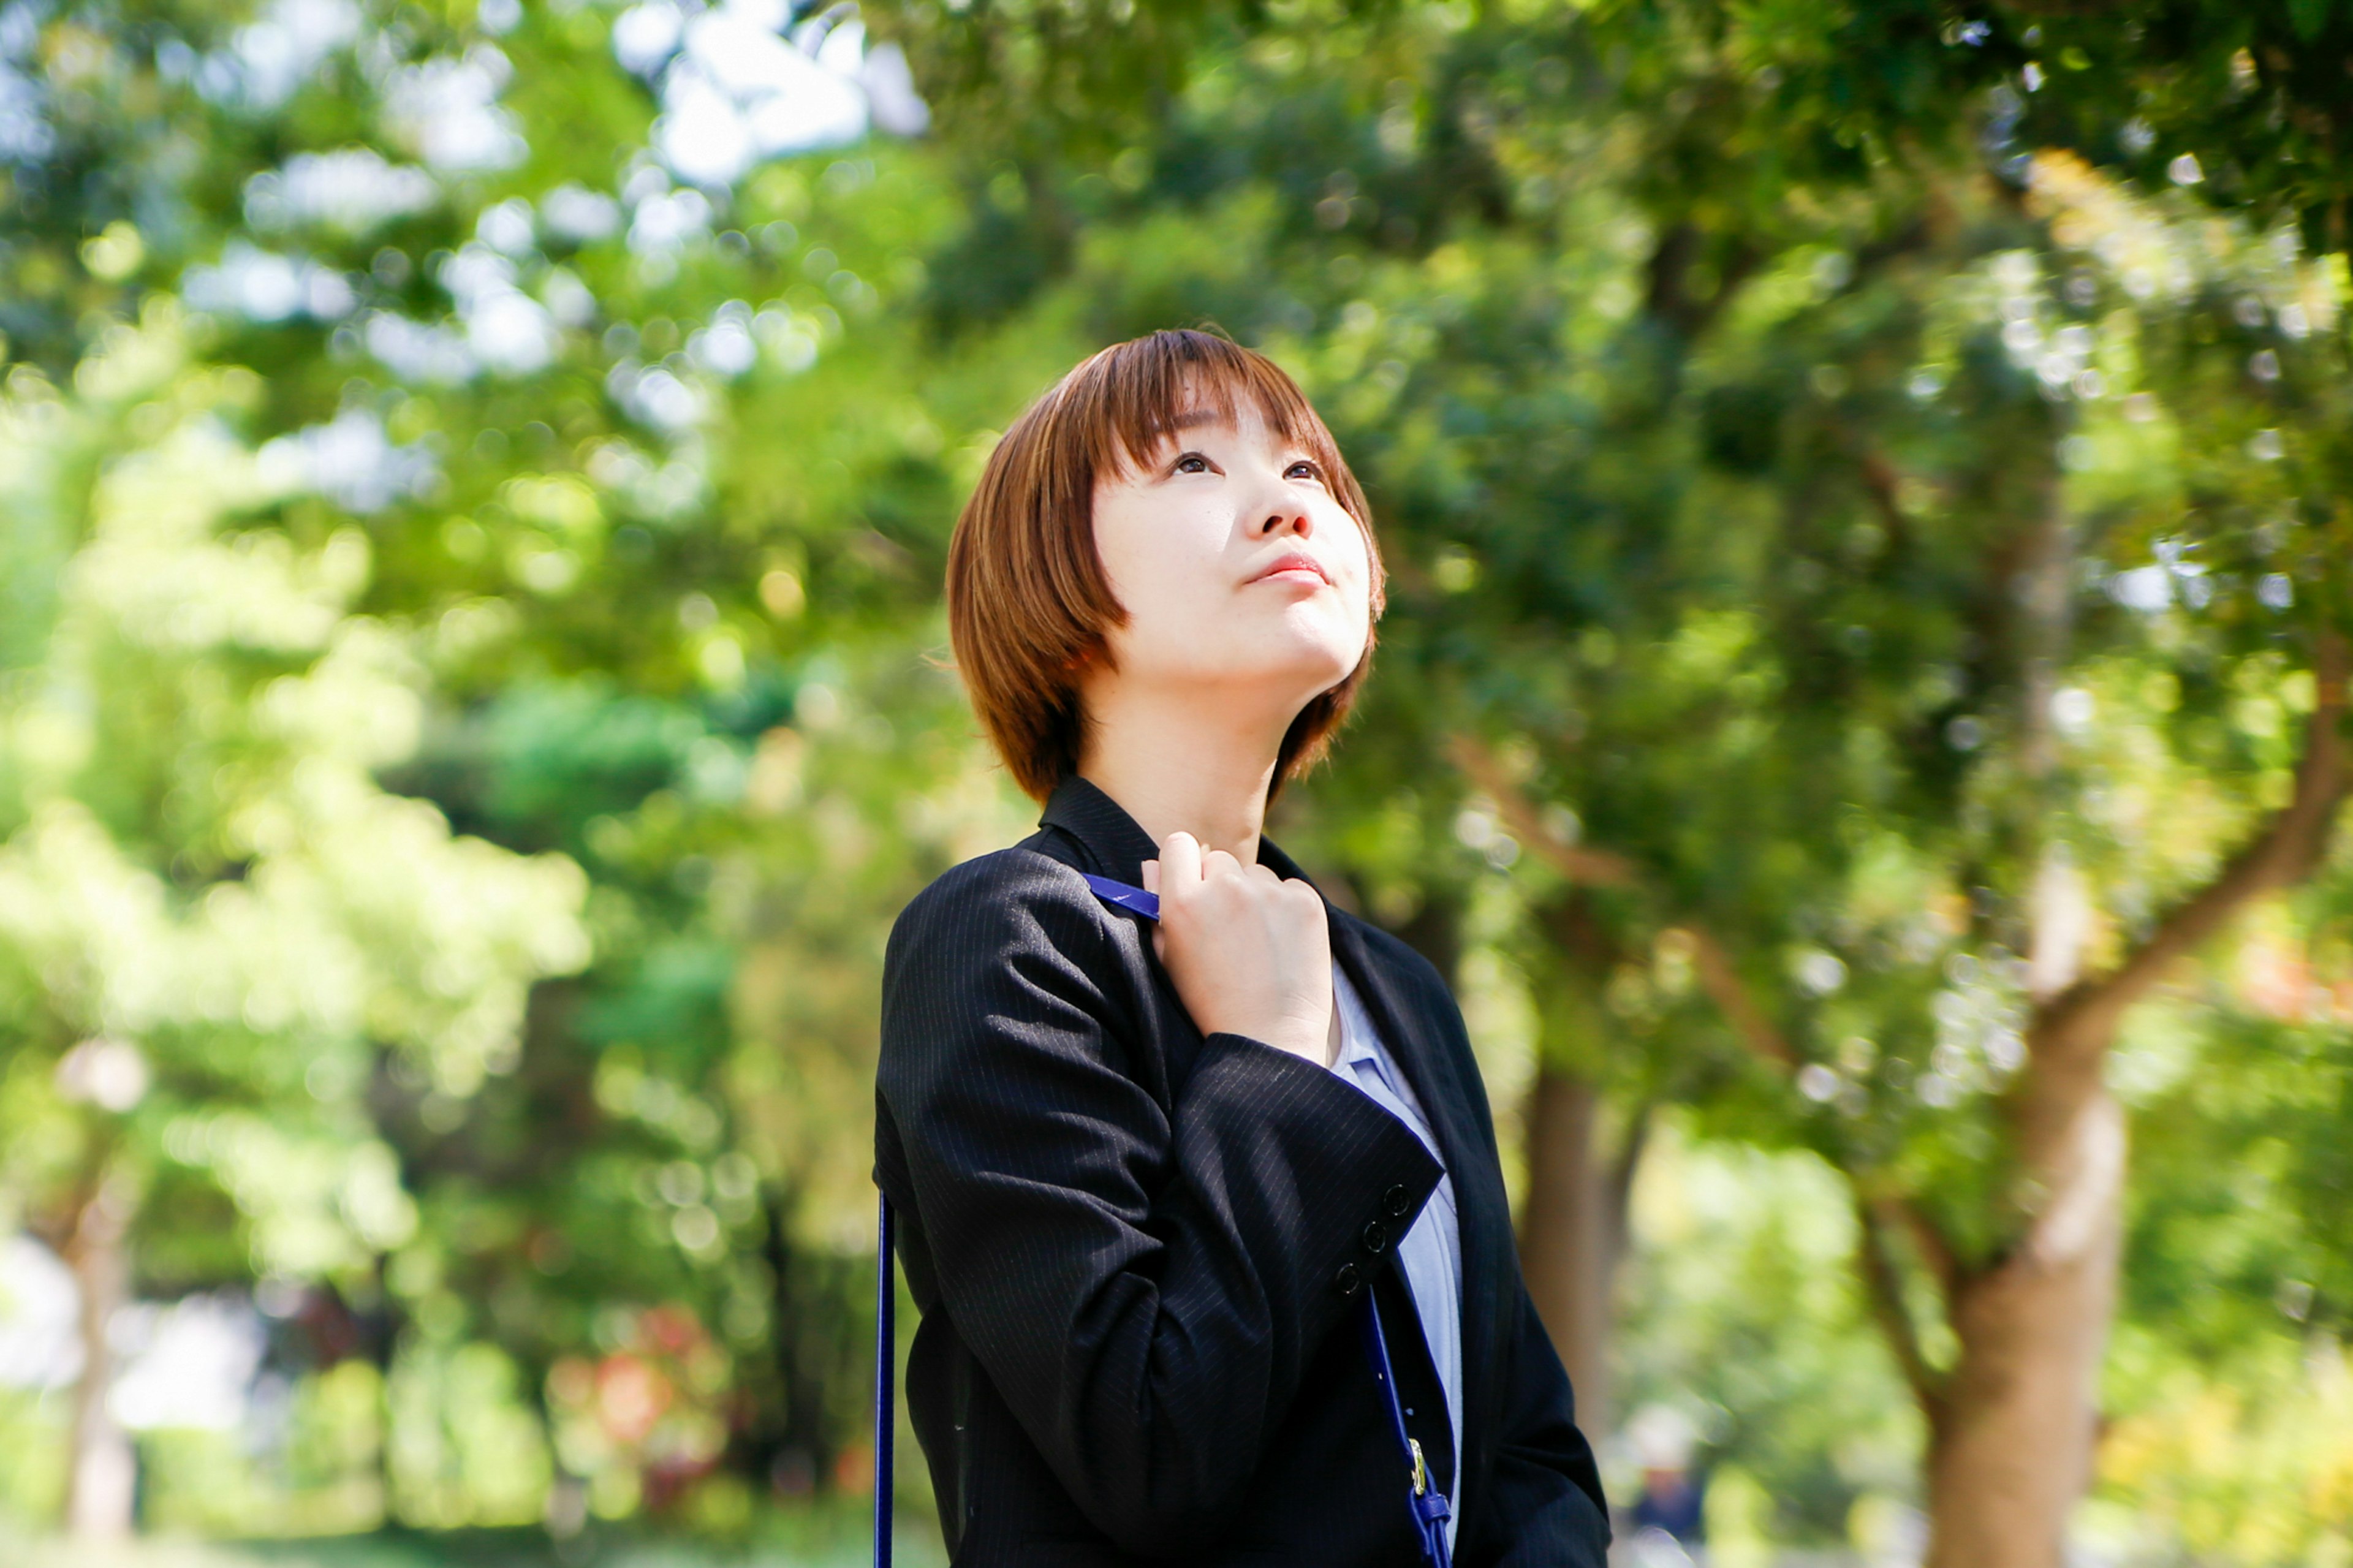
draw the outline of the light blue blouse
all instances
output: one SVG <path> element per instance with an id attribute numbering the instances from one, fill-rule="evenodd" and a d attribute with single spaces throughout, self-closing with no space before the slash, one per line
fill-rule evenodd
<path id="1" fill-rule="evenodd" d="M 1451 1174 L 1442 1174 L 1433 1194 L 1398 1245 L 1398 1261 L 1411 1293 L 1447 1404 L 1458 1475 L 1448 1529 L 1450 1550 L 1461 1515 L 1459 1475 L 1462 1450 L 1461 1411 L 1461 1266 L 1458 1211 Z M 1443 1160 L 1430 1123 L 1409 1085 L 1381 1040 L 1363 1002 L 1338 963 L 1333 965 L 1334 993 L 1341 1022 L 1342 1046 L 1332 1070 L 1356 1086 L 1403 1122 L 1443 1165 Z"/>

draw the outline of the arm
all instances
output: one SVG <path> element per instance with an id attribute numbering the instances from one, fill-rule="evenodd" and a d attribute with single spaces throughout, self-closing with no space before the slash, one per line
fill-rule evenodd
<path id="1" fill-rule="evenodd" d="M 959 1332 L 1082 1511 L 1124 1550 L 1159 1557 L 1200 1542 L 1253 1474 L 1317 1344 L 1354 1304 L 1334 1284 L 1341 1265 L 1362 1260 L 1360 1232 L 1399 1184 L 1418 1209 L 1436 1183 L 1439 1169 L 1410 1132 L 1369 1100 L 1314 1063 L 1236 1034 L 1211 1035 L 1168 1110 L 1123 1068 L 1134 1026 L 1123 1016 L 1150 998 L 1113 998 L 1099 982 L 1124 966 L 1104 916 L 1074 874 L 1046 860 L 1008 855 L 949 874 L 902 915 L 886 960 L 880 1088 L 897 1126 L 944 1301 Z"/>
<path id="2" fill-rule="evenodd" d="M 1574 1423 L 1573 1394 L 1561 1363 L 1514 1268 L 1512 1283 L 1519 1300 L 1511 1373 L 1504 1380 L 1504 1429 L 1483 1514 L 1489 1524 L 1473 1561 L 1504 1568 L 1602 1568 L 1610 1535 L 1607 1509 L 1591 1448 Z"/>

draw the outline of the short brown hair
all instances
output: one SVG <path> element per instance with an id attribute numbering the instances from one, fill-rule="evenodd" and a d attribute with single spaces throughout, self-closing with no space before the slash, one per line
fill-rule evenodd
<path id="1" fill-rule="evenodd" d="M 1282 438 L 1302 443 L 1324 468 L 1335 498 L 1364 531 L 1370 563 L 1371 609 L 1377 622 L 1384 605 L 1384 574 L 1366 501 L 1326 426 L 1291 378 L 1265 356 L 1206 331 L 1163 331 L 1103 350 L 1082 363 L 1021 416 L 997 446 L 955 527 L 948 559 L 946 594 L 953 652 L 982 723 L 1018 784 L 1041 801 L 1079 765 L 1086 724 L 1078 689 L 1079 668 L 1088 656 L 1107 655 L 1106 631 L 1128 619 L 1113 592 L 1093 541 L 1092 505 L 1097 482 L 1145 462 L 1181 414 L 1207 408 L 1231 417 L 1239 402 L 1251 403 Z M 1369 668 L 1373 637 L 1347 678 L 1311 700 L 1291 725 L 1279 750 L 1274 788 L 1321 759 Z"/>

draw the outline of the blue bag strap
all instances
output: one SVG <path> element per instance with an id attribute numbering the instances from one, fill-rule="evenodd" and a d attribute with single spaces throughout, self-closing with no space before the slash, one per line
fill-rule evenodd
<path id="1" fill-rule="evenodd" d="M 1364 1289 L 1360 1328 L 1366 1359 L 1383 1398 L 1392 1430 L 1410 1477 L 1409 1512 L 1426 1562 L 1433 1568 L 1451 1568 L 1447 1532 L 1451 1505 L 1431 1479 L 1419 1446 L 1408 1432 L 1373 1289 Z M 876 1377 L 874 1568 L 890 1568 L 895 1405 L 893 1395 L 895 1281 L 892 1211 L 887 1193 L 881 1198 L 878 1230 L 878 1285 Z M 1159 900 L 1154 893 L 1108 878 L 1081 873 L 1092 889 L 1107 903 L 1151 921 L 1159 919 Z"/>
<path id="2" fill-rule="evenodd" d="M 1451 1568 L 1447 1530 L 1451 1507 L 1445 1494 L 1434 1485 L 1419 1446 L 1407 1431 L 1374 1291 L 1368 1288 L 1364 1290 L 1361 1325 L 1366 1357 L 1381 1392 L 1393 1432 L 1410 1472 L 1409 1511 L 1426 1562 L 1437 1568 Z"/>
<path id="3" fill-rule="evenodd" d="M 1090 873 L 1080 873 L 1090 887 L 1104 902 L 1155 921 L 1159 919 L 1159 901 L 1156 895 L 1143 889 Z"/>
<path id="4" fill-rule="evenodd" d="M 895 1354 L 895 1286 L 893 1212 L 887 1193 L 880 1198 L 878 1226 L 878 1272 L 875 1416 L 874 1428 L 874 1510 L 873 1560 L 875 1568 L 891 1568 L 895 1427 L 894 1371 Z"/>

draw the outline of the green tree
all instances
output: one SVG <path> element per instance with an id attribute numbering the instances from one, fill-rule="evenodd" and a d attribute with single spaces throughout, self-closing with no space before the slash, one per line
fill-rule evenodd
<path id="1" fill-rule="evenodd" d="M 545 1398 L 565 1483 L 625 1512 L 650 1500 L 723 1516 L 746 1482 L 824 1485 L 859 1435 L 871 990 L 890 915 L 928 875 L 1017 831 L 1023 816 L 931 660 L 954 507 L 992 433 L 1054 374 L 1103 341 L 1213 319 L 1297 371 L 1371 483 L 1396 576 L 1374 701 L 1337 763 L 1285 801 L 1279 830 L 1449 967 L 1523 976 L 1540 1058 L 1517 1120 L 1527 1157 L 1526 1259 L 1547 1321 L 1606 1424 L 1613 1281 L 1626 1194 L 1656 1107 L 1694 1106 L 1704 1132 L 1812 1148 L 1849 1177 L 1857 1280 L 1930 1434 L 1926 1484 L 1944 1562 L 2045 1563 L 2080 1487 L 2127 1212 L 2126 1345 L 2257 1338 L 2269 1270 L 2339 1300 L 2326 1052 L 2284 1044 L 2229 994 L 2190 1009 L 2158 974 L 2247 899 L 2313 860 L 2338 788 L 2332 720 L 2341 700 L 2343 169 L 2338 59 L 2353 13 L 2310 4 L 878 7 L 933 97 L 927 144 L 854 132 L 919 121 L 844 12 L 797 16 L 797 67 L 748 12 L 312 3 L 17 8 L 0 20 L 0 330 L 8 335 L 12 467 L 0 663 L 9 685 L 13 955 L 69 946 L 74 897 L 132 889 L 174 953 L 260 896 L 237 791 L 299 794 L 310 754 L 272 726 L 311 679 L 385 696 L 310 731 L 370 812 L 385 889 L 446 854 L 586 872 L 594 958 L 550 984 L 553 949 L 501 960 L 484 1013 L 383 1022 L 290 1047 L 245 1016 L 229 1031 L 278 1077 L 184 1073 L 177 1047 L 79 1015 L 10 1049 L 17 1194 L 93 1180 L 92 1149 L 163 1148 L 131 1257 L 154 1288 L 302 1271 L 381 1303 L 396 1502 L 419 1521 L 466 1517 L 457 1368 L 518 1369 L 515 1397 Z M 316 641 L 206 647 L 98 681 L 90 589 L 113 476 L 169 472 L 144 498 L 216 497 L 164 582 L 278 562 L 324 605 Z M 2129 1212 L 2117 1095 L 2147 1018 L 2188 1027 L 2298 1131 L 2275 1158 L 2287 1224 L 2203 1229 L 2171 1150 L 2232 1149 L 2251 1115 L 2153 1090 L 2126 1096 L 2168 1143 Z M 343 1234 L 272 1205 L 324 1188 L 212 1171 L 153 1141 L 216 1125 L 362 1165 L 392 1233 Z M 714 62 L 818 69 L 797 101 L 849 116 L 814 132 Z M 2182 1302 L 2183 1259 L 2247 1247 L 2218 1328 Z M 175 442 L 225 442 L 218 475 L 158 467 Z M 2328 895 L 2298 907 L 2315 952 L 2335 941 Z M 344 930 L 340 906 L 295 923 L 303 943 Z M 109 1112 L 128 1062 L 159 1086 Z"/>
<path id="2" fill-rule="evenodd" d="M 1134 139 L 1102 184 L 1080 172 L 1050 201 L 1023 163 L 1039 311 L 1083 311 L 1105 337 L 1186 316 L 1222 320 L 1289 360 L 1335 414 L 1402 547 L 1379 722 L 1421 717 L 1426 757 L 1482 711 L 1500 743 L 1460 748 L 1490 806 L 1564 885 L 1535 889 L 1571 992 L 1656 952 L 1655 977 L 1611 975 L 1623 1035 L 1671 1022 L 1684 1068 L 1628 1064 L 1634 1085 L 1672 1082 L 1719 1108 L 1725 1127 L 1812 1142 L 1854 1175 L 1866 1281 L 1928 1421 L 1938 1561 L 2050 1562 L 2089 1471 L 2093 1404 L 2120 1237 L 2123 1126 L 2099 1073 L 2122 1014 L 2248 900 L 2300 879 L 2318 858 L 2341 787 L 2337 515 L 2337 266 L 2253 227 L 2203 229 L 2179 202 L 2144 208 L 2078 163 L 2032 157 L 2036 136 L 2074 140 L 2162 191 L 2190 185 L 2259 219 L 2327 206 L 2277 186 L 2202 177 L 2337 104 L 2312 79 L 2248 67 L 2241 47 L 2320 31 L 2322 14 L 2149 9 L 2095 69 L 2076 37 L 2013 12 L 1976 22 L 1926 6 L 1792 14 L 1703 6 L 1602 8 L 1588 18 L 1287 16 L 1232 50 L 1203 46 L 1178 93 L 1106 105 L 1101 123 Z M 1606 1231 L 1610 1204 L 1592 1201 L 1590 1047 L 1556 1047 L 1574 1094 L 1556 1134 L 1573 1167 L 1559 1217 Z M 2257 688 L 2279 680 L 2290 705 L 2261 742 L 2124 694 Z M 2273 97 L 2221 120 L 2143 95 L 2219 70 L 2272 85 Z M 2227 802 L 2160 839 L 2115 816 L 2126 773 L 2148 799 Z M 1766 1074 L 1688 1048 L 1701 997 Z M 1353 797 L 1428 828 L 1407 769 Z M 1076 211 L 1090 238 L 1055 282 L 1051 226 Z M 1051 74 L 1050 29 L 996 79 Z M 917 14 L 951 40 L 1015 20 Z M 1553 1271 L 1590 1283 L 1606 1236 Z M 1597 1310 L 1567 1300 L 1551 1320 L 1573 1341 Z"/>
<path id="3" fill-rule="evenodd" d="M 261 391 L 255 376 L 190 363 L 178 314 L 164 301 L 83 360 L 70 400 L 19 378 L 0 416 L 13 513 L 54 519 L 61 540 L 54 611 L 7 670 L 0 827 L 0 982 L 7 991 L 5 1181 L 11 1206 L 69 1260 L 82 1290 L 82 1385 L 76 1407 L 69 1509 L 78 1530 L 120 1531 L 132 1503 L 130 1454 L 108 1411 L 109 1322 L 133 1274 L 182 1289 L 254 1276 L 358 1285 L 416 1233 L 419 1214 L 366 1104 L 372 1080 L 391 1061 L 456 1098 L 515 1068 L 527 988 L 586 959 L 578 868 L 455 836 L 432 806 L 385 793 L 372 775 L 416 746 L 422 716 L 419 671 L 405 638 L 352 608 L 370 567 L 367 541 L 346 528 L 301 545 L 270 521 L 300 504 L 301 468 L 285 447 L 254 450 L 236 435 Z"/>

